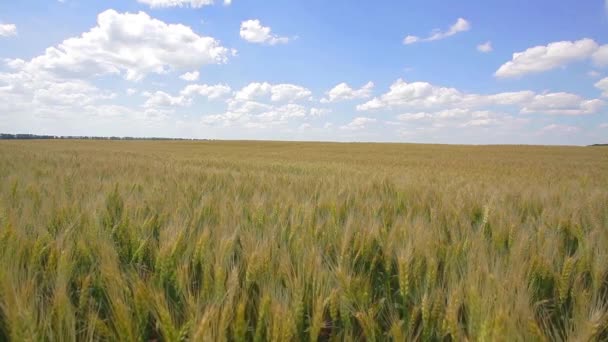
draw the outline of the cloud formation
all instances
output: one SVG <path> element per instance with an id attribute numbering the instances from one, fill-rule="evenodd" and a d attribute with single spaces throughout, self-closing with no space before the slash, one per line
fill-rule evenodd
<path id="1" fill-rule="evenodd" d="M 17 34 L 17 29 L 16 25 L 12 24 L 4 24 L 0 22 L 0 37 L 5 37 L 16 36 Z"/>
<path id="2" fill-rule="evenodd" d="M 403 43 L 407 45 L 419 42 L 426 42 L 440 40 L 444 39 L 457 34 L 461 32 L 465 32 L 470 30 L 471 26 L 470 22 L 463 18 L 458 18 L 456 22 L 447 30 L 443 31 L 439 29 L 434 29 L 427 38 L 423 38 L 413 35 L 409 35 L 404 38 Z"/>
<path id="3" fill-rule="evenodd" d="M 516 107 L 520 113 L 534 113 L 554 115 L 582 115 L 595 113 L 606 104 L 603 100 L 595 99 L 587 100 L 578 95 L 563 92 L 538 94 L 532 91 L 505 92 L 487 95 L 462 92 L 454 88 L 436 86 L 426 82 L 413 82 L 409 83 L 399 78 L 390 87 L 388 92 L 365 103 L 357 106 L 357 110 L 362 111 L 399 109 L 403 108 L 414 109 L 427 109 L 460 108 L 467 109 L 499 106 Z"/>
<path id="4" fill-rule="evenodd" d="M 602 96 L 604 97 L 608 97 L 608 77 L 606 77 L 597 82 L 594 86 L 602 91 Z"/>
<path id="5" fill-rule="evenodd" d="M 263 26 L 259 20 L 255 19 L 253 20 L 249 20 L 241 22 L 240 33 L 240 37 L 245 40 L 251 43 L 274 45 L 279 44 L 284 44 L 288 43 L 290 39 L 286 37 L 282 37 L 272 34 L 271 27 Z"/>
<path id="6" fill-rule="evenodd" d="M 128 80 L 135 81 L 141 79 L 150 73 L 163 74 L 173 70 L 195 69 L 203 65 L 226 63 L 232 51 L 222 45 L 217 39 L 196 34 L 190 27 L 180 24 L 169 24 L 151 17 L 143 12 L 135 13 L 119 13 L 113 10 L 107 10 L 98 15 L 97 26 L 77 37 L 67 39 L 56 46 L 47 48 L 45 53 L 28 61 L 18 59 L 9 61 L 9 66 L 32 73 L 44 71 L 64 76 L 85 77 L 92 75 L 117 74 L 122 75 Z"/>
<path id="7" fill-rule="evenodd" d="M 199 80 L 200 74 L 198 71 L 194 71 L 192 72 L 188 72 L 181 75 L 180 78 L 181 79 L 185 81 L 189 81 L 191 82 Z"/>
<path id="8" fill-rule="evenodd" d="M 361 99 L 367 98 L 371 96 L 374 87 L 374 83 L 370 81 L 364 85 L 359 89 L 354 89 L 350 87 L 347 83 L 341 83 L 337 85 L 330 90 L 326 92 L 326 97 L 321 100 L 322 103 L 328 103 L 342 101 L 346 100 Z"/>
<path id="9" fill-rule="evenodd" d="M 290 84 L 278 84 L 274 85 L 266 82 L 261 83 L 257 82 L 252 82 L 237 92 L 236 93 L 234 99 L 240 101 L 250 101 L 262 98 L 267 98 L 270 96 L 271 101 L 276 102 L 292 102 L 308 98 L 313 94 L 309 89 L 298 85 Z"/>
<path id="10" fill-rule="evenodd" d="M 593 59 L 594 63 L 601 66 L 608 65 L 608 46 L 604 46 L 600 47 L 593 39 L 586 38 L 576 41 L 562 41 L 550 43 L 545 46 L 541 45 L 529 48 L 524 51 L 514 53 L 512 57 L 511 61 L 505 63 L 495 72 L 495 76 L 499 78 L 507 78 L 520 77 L 529 74 L 538 73 L 558 68 L 566 65 L 572 62 L 585 60 L 591 58 Z"/>
<path id="11" fill-rule="evenodd" d="M 487 41 L 487 42 L 478 45 L 477 48 L 478 51 L 484 53 L 488 53 L 492 51 L 493 51 L 493 49 L 491 41 Z"/>

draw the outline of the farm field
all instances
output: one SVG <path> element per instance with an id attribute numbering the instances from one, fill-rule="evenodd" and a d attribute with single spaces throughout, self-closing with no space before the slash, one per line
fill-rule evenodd
<path id="1" fill-rule="evenodd" d="M 0 341 L 229 341 L 360 340 L 487 341 L 608 340 L 608 147 L 464 146 L 401 144 L 185 141 L 0 141 Z"/>

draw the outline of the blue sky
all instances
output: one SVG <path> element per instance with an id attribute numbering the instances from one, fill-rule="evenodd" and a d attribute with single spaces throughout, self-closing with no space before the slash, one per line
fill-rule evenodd
<path id="1" fill-rule="evenodd" d="M 204 0 L 40 1 L 0 2 L 0 132 L 43 134 L 147 136 L 229 139 L 428 142 L 432 143 L 587 144 L 608 141 L 608 5 L 604 0 L 580 1 L 462 1 L 447 7 L 445 1 L 352 1 Z"/>

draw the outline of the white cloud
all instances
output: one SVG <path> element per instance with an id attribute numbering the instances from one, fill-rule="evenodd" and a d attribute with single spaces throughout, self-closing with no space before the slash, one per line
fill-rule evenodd
<path id="1" fill-rule="evenodd" d="M 162 91 L 157 91 L 153 93 L 144 92 L 143 95 L 148 98 L 144 105 L 145 108 L 174 107 L 183 107 L 192 105 L 195 96 L 201 96 L 207 98 L 207 100 L 215 100 L 224 96 L 231 92 L 231 88 L 226 85 L 219 84 L 217 85 L 195 84 L 190 84 L 181 90 L 180 94 L 175 96 Z"/>
<path id="2" fill-rule="evenodd" d="M 250 100 L 270 94 L 271 88 L 272 90 L 272 85 L 266 82 L 262 83 L 252 82 L 237 92 L 235 96 L 236 100 L 246 101 Z"/>
<path id="3" fill-rule="evenodd" d="M 149 95 L 148 99 L 144 105 L 145 108 L 160 107 L 187 106 L 191 104 L 191 100 L 183 96 L 172 96 L 169 94 L 161 91 L 157 91 L 154 93 Z"/>
<path id="4" fill-rule="evenodd" d="M 200 73 L 197 71 L 192 71 L 194 72 L 189 72 L 182 74 L 179 78 L 185 81 L 193 82 L 198 80 L 200 76 Z"/>
<path id="5" fill-rule="evenodd" d="M 279 84 L 275 85 L 265 82 L 263 83 L 253 82 L 238 91 L 235 96 L 235 100 L 247 101 L 270 96 L 271 100 L 275 102 L 291 102 L 307 98 L 309 98 L 312 94 L 309 89 L 293 84 Z"/>
<path id="6" fill-rule="evenodd" d="M 308 123 L 305 123 L 301 124 L 298 128 L 298 130 L 307 130 L 312 128 L 312 126 Z"/>
<path id="7" fill-rule="evenodd" d="M 189 6 L 193 8 L 200 8 L 204 6 L 213 5 L 215 0 L 136 0 L 140 3 L 145 4 L 153 8 L 157 8 L 180 7 L 185 7 Z"/>
<path id="8" fill-rule="evenodd" d="M 492 51 L 493 51 L 493 49 L 491 41 L 487 41 L 487 42 L 478 45 L 477 48 L 478 51 L 484 53 L 488 53 Z"/>
<path id="9" fill-rule="evenodd" d="M 357 106 L 357 110 L 363 111 L 368 110 L 406 106 L 423 108 L 437 106 L 453 104 L 462 101 L 463 94 L 453 88 L 437 87 L 425 82 L 418 82 L 408 83 L 400 79 L 391 85 L 389 92 L 373 99 L 362 105 Z"/>
<path id="10" fill-rule="evenodd" d="M 224 0 L 223 4 L 226 6 L 227 6 L 231 5 L 232 1 L 233 0 Z"/>
<path id="11" fill-rule="evenodd" d="M 208 115 L 203 117 L 201 122 L 205 125 L 216 125 L 228 127 L 231 126 L 240 126 L 248 128 L 266 128 L 274 126 L 287 124 L 291 119 L 298 119 L 306 117 L 309 112 L 307 108 L 301 105 L 291 103 L 278 106 L 251 101 L 228 100 L 228 109 L 224 114 Z"/>
<path id="12" fill-rule="evenodd" d="M 259 20 L 255 19 L 256 20 L 249 20 L 241 22 L 240 33 L 240 37 L 245 40 L 252 43 L 266 44 L 273 45 L 280 44 L 284 44 L 289 42 L 289 38 L 285 37 L 282 37 L 272 34 L 271 28 L 263 26 Z"/>
<path id="13" fill-rule="evenodd" d="M 398 132 L 406 132 L 411 133 L 414 131 L 425 131 L 452 130 L 462 128 L 468 128 L 475 129 L 492 127 L 492 129 L 500 128 L 502 130 L 512 130 L 521 128 L 531 120 L 527 118 L 519 118 L 508 114 L 496 112 L 488 110 L 474 110 L 463 108 L 452 108 L 436 111 L 405 113 L 397 116 L 397 121 L 390 121 L 386 124 L 399 127 Z"/>
<path id="14" fill-rule="evenodd" d="M 591 70 L 587 72 L 587 75 L 592 78 L 596 78 L 601 76 L 601 73 L 595 70 Z"/>
<path id="15" fill-rule="evenodd" d="M 402 43 L 407 45 L 412 44 L 418 42 L 423 42 L 440 40 L 454 35 L 458 33 L 463 32 L 470 30 L 471 26 L 467 20 L 462 18 L 458 18 L 456 22 L 446 31 L 442 31 L 438 29 L 433 30 L 430 35 L 426 38 L 421 38 L 417 36 L 411 35 L 406 36 Z"/>
<path id="16" fill-rule="evenodd" d="M 608 123 L 602 123 L 597 127 L 602 128 L 608 128 Z"/>
<path id="17" fill-rule="evenodd" d="M 299 86 L 291 84 L 278 84 L 271 87 L 271 100 L 275 102 L 288 101 L 288 102 L 308 98 L 312 95 L 311 91 L 309 89 Z"/>
<path id="18" fill-rule="evenodd" d="M 93 122 L 100 125 L 102 118 L 110 116 L 110 107 L 102 105 L 118 96 L 114 93 L 103 90 L 84 80 L 66 79 L 58 78 L 44 71 L 33 73 L 21 70 L 13 73 L 0 73 L 0 114 L 0 130 L 26 130 L 30 132 L 46 132 L 52 134 L 60 134 L 67 131 L 73 126 L 83 128 Z"/>
<path id="19" fill-rule="evenodd" d="M 6 24 L 0 23 L 0 37 L 4 37 L 15 36 L 17 35 L 17 29 L 16 25 L 12 24 Z"/>
<path id="20" fill-rule="evenodd" d="M 596 113 L 605 105 L 604 101 L 596 99 L 588 100 L 577 95 L 563 92 L 539 94 L 529 91 L 508 92 L 486 95 L 470 93 L 464 93 L 454 88 L 436 86 L 426 82 L 416 82 L 408 83 L 400 79 L 392 84 L 388 92 L 365 103 L 357 106 L 357 110 L 362 111 L 405 108 L 412 109 L 433 109 L 438 110 L 446 108 L 459 108 L 464 109 L 500 106 L 514 106 L 519 108 L 520 113 L 537 113 L 555 115 L 580 115 Z"/>
<path id="21" fill-rule="evenodd" d="M 137 93 L 137 89 L 133 88 L 128 88 L 126 91 L 127 95 L 131 96 Z"/>
<path id="22" fill-rule="evenodd" d="M 226 85 L 219 84 L 217 85 L 195 84 L 190 84 L 181 90 L 180 94 L 175 96 L 162 91 L 157 91 L 153 93 L 144 92 L 143 95 L 148 98 L 144 105 L 145 108 L 174 107 L 183 107 L 192 105 L 195 96 L 201 96 L 207 98 L 207 100 L 214 100 L 223 97 L 231 92 L 231 88 Z"/>
<path id="23" fill-rule="evenodd" d="M 356 117 L 349 123 L 340 127 L 340 129 L 345 130 L 353 130 L 351 131 L 361 130 L 367 127 L 368 125 L 369 124 L 377 122 L 377 120 L 373 118 L 363 117 Z"/>
<path id="24" fill-rule="evenodd" d="M 361 88 L 356 90 L 352 88 L 346 83 L 341 83 L 337 85 L 326 93 L 327 97 L 321 100 L 322 103 L 337 102 L 337 101 L 357 99 L 362 99 L 370 97 L 372 93 L 374 87 L 374 83 L 370 81 Z"/>
<path id="25" fill-rule="evenodd" d="M 604 101 L 597 99 L 587 100 L 577 95 L 563 92 L 553 93 L 535 95 L 533 99 L 525 104 L 521 110 L 521 113 L 537 113 L 553 115 L 579 115 L 592 114 L 598 112 L 600 108 L 605 105 Z"/>
<path id="26" fill-rule="evenodd" d="M 179 94 L 186 97 L 192 97 L 196 95 L 205 97 L 211 100 L 217 99 L 229 94 L 231 92 L 231 88 L 229 86 L 221 84 L 216 85 L 196 84 L 192 84 L 185 87 Z"/>
<path id="27" fill-rule="evenodd" d="M 594 86 L 602 91 L 602 96 L 604 97 L 608 97 L 608 77 L 606 77 L 597 82 Z"/>
<path id="28" fill-rule="evenodd" d="M 566 41 L 554 42 L 544 46 L 536 46 L 521 52 L 514 53 L 511 61 L 504 64 L 496 71 L 495 76 L 501 78 L 517 77 L 532 73 L 537 73 L 554 69 L 572 62 L 587 59 L 593 55 L 597 64 L 601 64 L 604 59 L 603 55 L 598 51 L 599 45 L 591 39 L 586 38 L 576 41 Z M 608 58 L 605 59 L 608 64 Z M 608 49 L 606 53 L 608 57 Z"/>
<path id="29" fill-rule="evenodd" d="M 53 77 L 47 73 L 29 73 L 21 71 L 13 73 L 0 73 L 0 82 L 1 98 L 12 106 L 22 106 L 46 108 L 49 106 L 80 106 L 90 104 L 96 101 L 115 97 L 115 94 L 102 91 L 95 86 L 83 80 L 74 80 L 58 79 Z"/>
<path id="30" fill-rule="evenodd" d="M 602 67 L 608 66 L 608 44 L 602 46 L 598 48 L 598 50 L 594 52 L 592 56 L 591 56 L 594 63 L 599 66 Z"/>
<path id="31" fill-rule="evenodd" d="M 191 28 L 180 24 L 168 24 L 152 18 L 142 11 L 136 14 L 128 13 L 121 14 L 113 10 L 108 10 L 98 15 L 98 25 L 79 37 L 67 39 L 57 46 L 47 48 L 44 54 L 27 62 L 20 60 L 12 60 L 8 63 L 32 73 L 47 71 L 64 76 L 82 76 L 108 74 L 123 74 L 127 80 L 138 80 L 150 73 L 162 74 L 175 69 L 194 69 L 206 64 L 226 63 L 230 51 L 213 38 L 201 36 L 193 32 Z"/>
<path id="32" fill-rule="evenodd" d="M 269 110 L 262 113 L 258 114 L 256 118 L 261 121 L 274 124 L 281 123 L 285 123 L 288 119 L 293 118 L 301 118 L 307 116 L 308 110 L 304 106 L 296 104 L 287 104 L 278 107 L 274 107 Z"/>
<path id="33" fill-rule="evenodd" d="M 407 45 L 415 43 L 421 40 L 420 39 L 420 38 L 416 36 L 410 35 L 409 35 L 404 38 L 403 43 Z"/>
<path id="34" fill-rule="evenodd" d="M 278 84 L 274 85 L 267 82 L 254 82 L 233 93 L 233 97 L 227 100 L 228 107 L 224 113 L 204 116 L 201 120 L 202 125 L 227 127 L 238 126 L 250 129 L 263 129 L 271 127 L 287 125 L 295 120 L 318 117 L 329 112 L 328 110 L 314 107 L 310 108 L 305 105 L 294 103 L 299 100 L 311 99 L 312 92 L 306 88 L 292 84 Z"/>

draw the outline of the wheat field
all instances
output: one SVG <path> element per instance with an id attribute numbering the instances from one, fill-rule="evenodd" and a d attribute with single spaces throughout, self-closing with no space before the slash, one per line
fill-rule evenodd
<path id="1" fill-rule="evenodd" d="M 327 341 L 358 340 L 487 341 L 608 340 L 608 148 L 595 147 L 467 146 L 271 142 L 75 141 L 1 141 L 0 146 L 0 341 Z"/>

